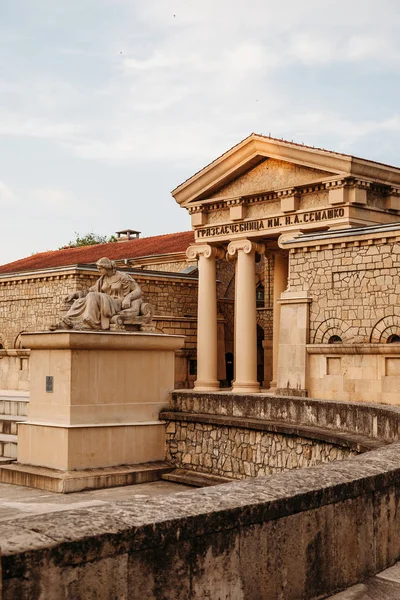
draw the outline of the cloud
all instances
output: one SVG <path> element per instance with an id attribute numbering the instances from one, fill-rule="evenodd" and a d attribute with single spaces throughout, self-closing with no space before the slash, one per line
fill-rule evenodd
<path id="1" fill-rule="evenodd" d="M 0 205 L 7 205 L 14 202 L 15 198 L 14 194 L 11 190 L 4 182 L 0 181 Z"/>
<path id="2" fill-rule="evenodd" d="M 125 165 L 138 160 L 193 161 L 209 159 L 227 143 L 234 142 L 254 130 L 284 134 L 291 127 L 290 138 L 298 131 L 328 136 L 334 141 L 346 127 L 345 137 L 360 138 L 372 131 L 390 131 L 384 123 L 397 121 L 397 109 L 371 113 L 368 118 L 359 114 L 357 103 L 361 101 L 361 91 L 355 88 L 341 104 L 318 106 L 318 91 L 329 85 L 338 90 L 363 70 L 366 76 L 380 68 L 398 70 L 400 50 L 395 19 L 388 18 L 396 5 L 395 0 L 386 0 L 365 10 L 365 1 L 353 0 L 351 6 L 346 0 L 310 0 L 304 4 L 289 0 L 276 3 L 254 0 L 250 6 L 237 1 L 175 0 L 173 7 L 164 0 L 136 3 L 123 0 L 85 0 L 79 10 L 62 1 L 55 12 L 66 22 L 76 23 L 74 38 L 57 29 L 57 20 L 48 15 L 46 33 L 54 30 L 52 45 L 63 68 L 46 56 L 40 58 L 46 66 L 38 76 L 37 65 L 16 82 L 14 69 L 0 81 L 2 96 L 0 108 L 0 135 L 51 140 L 80 159 Z M 88 36 L 84 26 L 74 21 L 79 13 L 83 19 L 90 15 L 95 25 Z M 376 23 L 383 10 L 388 17 L 382 30 L 377 31 Z M 48 2 L 42 1 L 42 10 L 49 9 Z M 96 4 L 100 9 L 94 16 L 91 11 Z"/>
<path id="3" fill-rule="evenodd" d="M 320 0 L 268 2 L 261 0 L 244 3 L 238 0 L 185 0 L 140 2 L 129 0 L 83 0 L 76 2 L 43 0 L 11 2 L 0 23 L 0 151 L 1 177 L 9 186 L 0 183 L 0 197 L 9 243 L 4 243 L 9 254 L 17 252 L 11 237 L 19 211 L 25 215 L 23 234 L 26 255 L 43 242 L 43 247 L 57 247 L 72 237 L 75 230 L 109 230 L 111 220 L 119 220 L 114 229 L 125 227 L 126 219 L 140 220 L 149 234 L 175 230 L 181 214 L 170 199 L 168 191 L 253 131 L 352 153 L 389 163 L 398 162 L 400 115 L 397 99 L 399 91 L 400 17 L 397 0 Z M 50 214 L 56 226 L 46 226 Z"/>
<path id="4" fill-rule="evenodd" d="M 53 220 L 58 218 L 67 216 L 76 218 L 78 216 L 84 218 L 94 213 L 89 201 L 79 197 L 72 191 L 59 188 L 44 187 L 28 190 L 25 195 L 25 201 L 34 206 L 41 211 L 52 215 Z"/>

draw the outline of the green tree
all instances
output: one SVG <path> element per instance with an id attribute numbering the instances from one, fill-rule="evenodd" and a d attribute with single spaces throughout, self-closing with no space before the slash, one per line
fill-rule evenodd
<path id="1" fill-rule="evenodd" d="M 113 235 L 109 237 L 91 232 L 83 234 L 79 234 L 78 232 L 75 232 L 75 240 L 70 241 L 69 243 L 59 249 L 77 247 L 94 245 L 99 244 L 105 243 L 116 242 L 116 237 Z"/>

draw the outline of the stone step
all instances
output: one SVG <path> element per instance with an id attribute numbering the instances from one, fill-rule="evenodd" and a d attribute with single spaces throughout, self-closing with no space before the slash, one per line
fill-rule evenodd
<path id="1" fill-rule="evenodd" d="M 27 417 L 27 410 L 29 402 L 29 398 L 25 397 L 19 397 L 0 395 L 0 419 L 2 415 L 6 415 L 18 417 Z"/>
<path id="2" fill-rule="evenodd" d="M 0 433 L 0 457 L 3 457 L 12 459 L 16 459 L 17 455 L 17 436 L 15 435 Z"/>
<path id="3" fill-rule="evenodd" d="M 44 467 L 37 467 L 18 463 L 6 465 L 0 465 L 0 483 L 5 483 L 24 486 L 59 493 L 70 493 L 92 489 L 98 489 L 154 482 L 160 480 L 163 475 L 174 468 L 171 464 L 161 461 L 156 462 L 91 469 L 76 471 L 61 471 Z"/>
<path id="4" fill-rule="evenodd" d="M 207 487 L 234 481 L 229 478 L 212 475 L 186 469 L 176 469 L 168 473 L 163 474 L 161 478 L 168 481 L 185 484 L 186 485 L 196 487 Z"/>
<path id="5" fill-rule="evenodd" d="M 0 466 L 2 465 L 14 463 L 16 459 L 14 459 L 6 457 L 0 457 Z"/>

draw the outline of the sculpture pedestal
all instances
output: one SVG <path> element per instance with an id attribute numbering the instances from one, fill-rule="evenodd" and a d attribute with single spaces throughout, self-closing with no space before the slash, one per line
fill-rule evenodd
<path id="1" fill-rule="evenodd" d="M 174 373 L 175 351 L 182 347 L 184 337 L 149 333 L 127 333 L 72 331 L 63 331 L 23 334 L 22 344 L 31 349 L 30 365 L 31 387 L 27 421 L 18 425 L 18 466 L 27 465 L 65 471 L 96 469 L 165 460 L 165 425 L 159 418 L 159 412 L 168 405 L 169 392 L 174 388 Z"/>

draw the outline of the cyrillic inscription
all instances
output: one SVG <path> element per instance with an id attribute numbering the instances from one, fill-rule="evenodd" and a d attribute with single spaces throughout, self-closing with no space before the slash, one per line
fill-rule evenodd
<path id="1" fill-rule="evenodd" d="M 303 213 L 274 217 L 266 219 L 260 219 L 252 221 L 246 221 L 239 223 L 224 224 L 198 229 L 196 231 L 196 237 L 200 238 L 234 234 L 243 232 L 258 231 L 274 228 L 278 228 L 298 224 L 304 224 L 340 218 L 344 216 L 344 208 L 331 208 L 333 209 L 316 210 Z"/>

